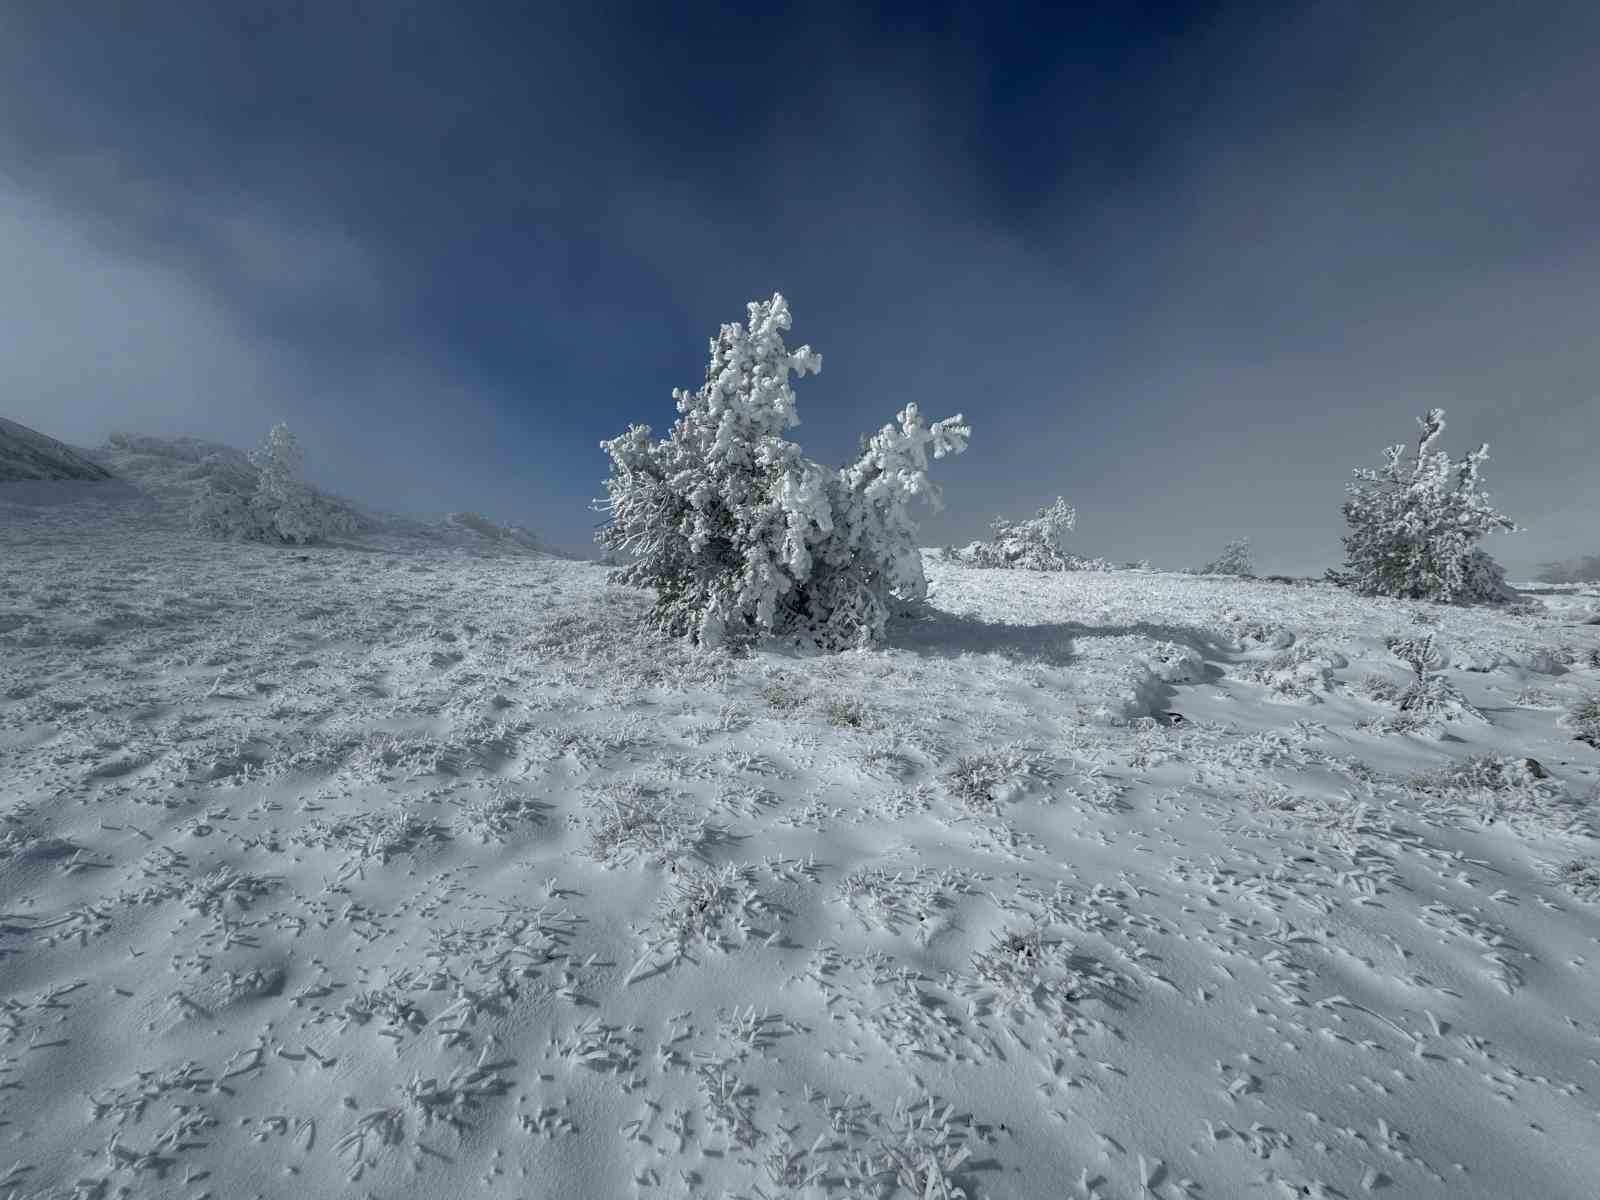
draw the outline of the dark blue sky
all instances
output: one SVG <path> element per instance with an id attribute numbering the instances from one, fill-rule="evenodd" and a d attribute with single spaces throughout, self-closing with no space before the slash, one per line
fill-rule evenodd
<path id="1" fill-rule="evenodd" d="M 980 536 L 995 512 L 1023 515 L 1061 493 L 1079 508 L 1083 552 L 1193 566 L 1246 533 L 1264 570 L 1317 571 L 1338 559 L 1342 485 L 1434 404 L 1448 409 L 1448 449 L 1490 441 L 1489 491 L 1528 531 L 1489 546 L 1514 571 L 1547 557 L 1600 550 L 1600 137 L 1600 5 L 1554 4 L 647 5 L 415 4 L 374 0 L 220 3 L 0 4 L 0 252 L 0 412 L 67 440 L 94 443 L 112 429 L 205 436 L 251 446 L 280 418 L 301 432 L 313 477 L 355 496 L 407 510 L 477 509 L 584 549 L 606 465 L 596 443 L 636 420 L 668 428 L 672 388 L 700 383 L 707 339 L 751 299 L 782 290 L 825 371 L 797 386 L 806 453 L 834 463 L 911 399 L 933 418 L 963 411 L 975 427 L 968 454 L 940 465 L 948 509 L 924 523 L 929 543 Z"/>

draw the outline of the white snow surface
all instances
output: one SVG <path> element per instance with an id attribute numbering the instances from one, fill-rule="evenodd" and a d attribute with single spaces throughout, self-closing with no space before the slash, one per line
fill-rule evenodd
<path id="1" fill-rule="evenodd" d="M 52 504 L 0 502 L 0 1197 L 913 1197 L 1590 1196 L 1600 1173 L 1600 876 L 1593 833 L 1600 754 L 1557 722 L 1565 706 L 1600 689 L 1594 589 L 1526 591 L 1520 611 L 1365 600 L 1334 589 L 1139 572 L 997 573 L 926 560 L 931 608 L 872 651 L 802 657 L 771 645 L 732 659 L 636 633 L 648 596 L 608 587 L 605 568 L 502 547 L 383 533 L 310 549 L 207 542 L 185 534 L 161 504 L 92 502 L 68 483 Z M 1408 680 L 1384 639 L 1434 634 L 1442 716 L 1408 728 L 1380 680 Z"/>

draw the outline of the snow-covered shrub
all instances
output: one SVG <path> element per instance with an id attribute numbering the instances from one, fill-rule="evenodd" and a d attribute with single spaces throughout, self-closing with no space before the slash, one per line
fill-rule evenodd
<path id="1" fill-rule="evenodd" d="M 603 546 L 635 556 L 619 573 L 619 582 L 656 591 L 652 622 L 667 633 L 691 636 L 703 645 L 739 644 L 767 632 L 833 650 L 879 640 L 894 606 L 923 601 L 927 587 L 910 504 L 919 495 L 938 505 L 938 493 L 928 476 L 928 458 L 961 452 L 971 431 L 959 415 L 928 425 L 913 403 L 868 440 L 854 462 L 838 470 L 821 468 L 781 435 L 798 421 L 789 375 L 820 371 L 821 357 L 807 345 L 791 353 L 781 336 L 792 324 L 786 300 L 777 293 L 770 301 L 749 303 L 747 325 L 727 324 L 712 342 L 706 383 L 695 392 L 673 392 L 680 415 L 669 436 L 655 443 L 643 424 L 600 444 L 612 461 L 605 506 L 611 517 L 596 538 Z"/>
<path id="2" fill-rule="evenodd" d="M 1579 699 L 1567 712 L 1561 723 L 1572 732 L 1573 738 L 1600 750 L 1600 694 L 1590 694 Z"/>
<path id="3" fill-rule="evenodd" d="M 1369 672 L 1357 685 L 1359 691 L 1368 698 L 1377 702 L 1398 705 L 1404 690 L 1404 685 L 1389 676 Z"/>
<path id="4" fill-rule="evenodd" d="M 1365 594 L 1440 601 L 1504 601 L 1512 599 L 1501 567 L 1474 543 L 1495 530 L 1514 531 L 1515 523 L 1490 508 L 1487 497 L 1477 491 L 1480 465 L 1487 456 L 1487 444 L 1454 463 L 1446 452 L 1429 453 L 1445 426 L 1442 409 L 1433 409 L 1418 422 L 1423 430 L 1411 461 L 1404 461 L 1405 447 L 1401 443 L 1387 448 L 1385 465 L 1378 469 L 1357 468 L 1342 511 L 1351 530 L 1344 538 L 1346 570 L 1329 572 L 1330 579 Z"/>
<path id="5" fill-rule="evenodd" d="M 1429 671 L 1438 670 L 1448 664 L 1446 649 L 1438 642 L 1433 634 L 1429 633 L 1422 638 L 1405 638 L 1394 636 L 1385 639 L 1385 646 L 1395 658 L 1409 666 L 1419 678 Z"/>
<path id="6" fill-rule="evenodd" d="M 1557 879 L 1581 899 L 1590 902 L 1600 902 L 1600 860 L 1591 859 L 1573 859 L 1563 864 L 1557 871 Z"/>
<path id="7" fill-rule="evenodd" d="M 1250 550 L 1250 538 L 1242 537 L 1227 543 L 1219 557 L 1201 568 L 1199 574 L 1216 574 L 1253 577 L 1253 567 Z"/>
<path id="8" fill-rule="evenodd" d="M 224 475 L 214 475 L 202 479 L 190 505 L 188 517 L 191 530 L 202 536 L 222 539 L 255 541 L 266 540 L 268 533 L 251 501 L 253 493 L 240 488 L 236 481 Z"/>
<path id="9" fill-rule="evenodd" d="M 1076 511 L 1059 496 L 1052 504 L 1041 507 L 1033 518 L 1015 523 L 998 516 L 992 523 L 992 537 L 987 543 L 974 543 L 972 559 L 975 565 L 984 567 L 1055 571 L 1073 569 L 1073 557 L 1063 547 L 1065 536 L 1075 528 Z"/>
<path id="10" fill-rule="evenodd" d="M 1414 678 L 1396 697 L 1395 702 L 1401 712 L 1426 719 L 1441 718 L 1450 720 L 1462 714 L 1482 721 L 1488 720 L 1463 697 L 1451 682 L 1438 672 L 1450 662 L 1448 653 L 1431 632 L 1421 638 L 1386 638 L 1386 646 L 1394 656 L 1412 669 Z"/>
<path id="11" fill-rule="evenodd" d="M 1348 667 L 1348 660 L 1339 652 L 1310 641 L 1295 644 L 1263 661 L 1247 664 L 1239 669 L 1238 678 L 1264 686 L 1275 697 L 1285 700 L 1302 700 L 1312 703 L 1319 703 L 1319 693 L 1331 692 L 1334 680 L 1333 672 Z"/>

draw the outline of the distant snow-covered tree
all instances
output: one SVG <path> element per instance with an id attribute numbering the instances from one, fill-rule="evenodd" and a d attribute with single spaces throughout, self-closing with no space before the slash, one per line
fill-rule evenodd
<path id="1" fill-rule="evenodd" d="M 972 542 L 959 557 L 975 566 L 1043 571 L 1092 570 L 1110 571 L 1115 565 L 1106 560 L 1085 558 L 1067 551 L 1064 546 L 1066 536 L 1076 525 L 1076 512 L 1059 496 L 1052 504 L 1041 507 L 1034 517 L 1016 523 L 999 516 L 991 524 L 992 533 L 988 542 Z"/>
<path id="2" fill-rule="evenodd" d="M 1549 562 L 1542 564 L 1536 577 L 1539 581 L 1556 584 L 1600 582 L 1600 555 L 1590 555 L 1570 560 Z"/>
<path id="3" fill-rule="evenodd" d="M 1382 469 L 1357 468 L 1343 510 L 1350 531 L 1343 539 L 1346 552 L 1345 570 L 1330 572 L 1330 578 L 1365 594 L 1442 601 L 1501 601 L 1511 599 L 1502 568 L 1475 544 L 1488 532 L 1516 530 L 1513 521 L 1494 511 L 1478 488 L 1480 465 L 1488 456 L 1487 444 L 1454 462 L 1445 451 L 1429 452 L 1445 427 L 1442 409 L 1434 409 L 1418 421 L 1423 432 L 1409 461 L 1403 443 L 1388 447 Z"/>
<path id="4" fill-rule="evenodd" d="M 776 293 L 769 302 L 751 302 L 746 325 L 726 324 L 711 344 L 711 360 L 701 389 L 673 391 L 680 416 L 668 437 L 653 442 L 648 426 L 638 425 L 600 444 L 611 460 L 605 523 L 596 538 L 605 548 L 633 555 L 619 581 L 657 591 L 653 620 L 662 630 L 713 646 L 770 633 L 834 649 L 877 642 L 894 607 L 923 600 L 927 588 L 910 504 L 920 496 L 937 505 L 939 492 L 928 476 L 928 460 L 963 451 L 971 431 L 958 416 L 927 425 L 914 402 L 868 440 L 854 463 L 833 471 L 808 460 L 783 434 L 799 422 L 790 376 L 819 372 L 822 358 L 807 345 L 790 352 L 782 339 L 792 322 L 785 299 Z"/>
<path id="5" fill-rule="evenodd" d="M 263 448 L 250 454 L 248 469 L 222 470 L 226 464 L 201 463 L 216 468 L 202 479 L 189 512 L 191 529 L 203 535 L 230 539 L 285 542 L 303 544 L 355 529 L 354 515 L 314 492 L 300 477 L 302 455 L 295 436 L 284 423 L 273 427 Z M 253 488 L 249 481 L 250 467 L 254 472 Z"/>
<path id="6" fill-rule="evenodd" d="M 315 540 L 320 532 L 315 505 L 310 490 L 301 478 L 303 456 L 294 433 L 283 422 L 272 427 L 265 445 L 250 458 L 259 473 L 257 489 L 252 504 L 264 527 L 286 542 L 301 544 Z"/>
<path id="7" fill-rule="evenodd" d="M 1201 568 L 1199 574 L 1219 574 L 1246 577 L 1254 577 L 1249 537 L 1242 537 L 1226 543 L 1219 557 Z"/>
<path id="8" fill-rule="evenodd" d="M 975 544 L 972 557 L 975 566 L 1054 571 L 1072 569 L 1072 562 L 1063 544 L 1066 536 L 1076 525 L 1076 511 L 1059 496 L 1053 503 L 1040 508 L 1034 517 L 1016 523 L 999 516 L 991 523 L 992 534 L 988 542 Z"/>

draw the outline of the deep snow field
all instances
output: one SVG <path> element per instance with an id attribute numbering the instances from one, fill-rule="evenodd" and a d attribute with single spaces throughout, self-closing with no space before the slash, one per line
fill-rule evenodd
<path id="1" fill-rule="evenodd" d="M 0 487 L 0 1197 L 1091 1197 L 1591 1197 L 1600 1192 L 1600 872 L 1561 868 L 1593 859 L 1600 754 L 1557 722 L 1576 697 L 1600 691 L 1598 596 L 1571 590 L 1529 594 L 1523 613 L 1363 600 L 1335 589 L 1137 572 L 1037 575 L 930 564 L 932 615 L 895 626 L 886 649 L 821 658 L 772 648 L 727 660 L 636 632 L 648 597 L 609 587 L 599 565 L 383 534 L 306 550 L 198 541 L 127 484 Z M 1432 635 L 1459 700 L 1419 725 L 1392 698 L 1410 675 L 1385 640 Z"/>

